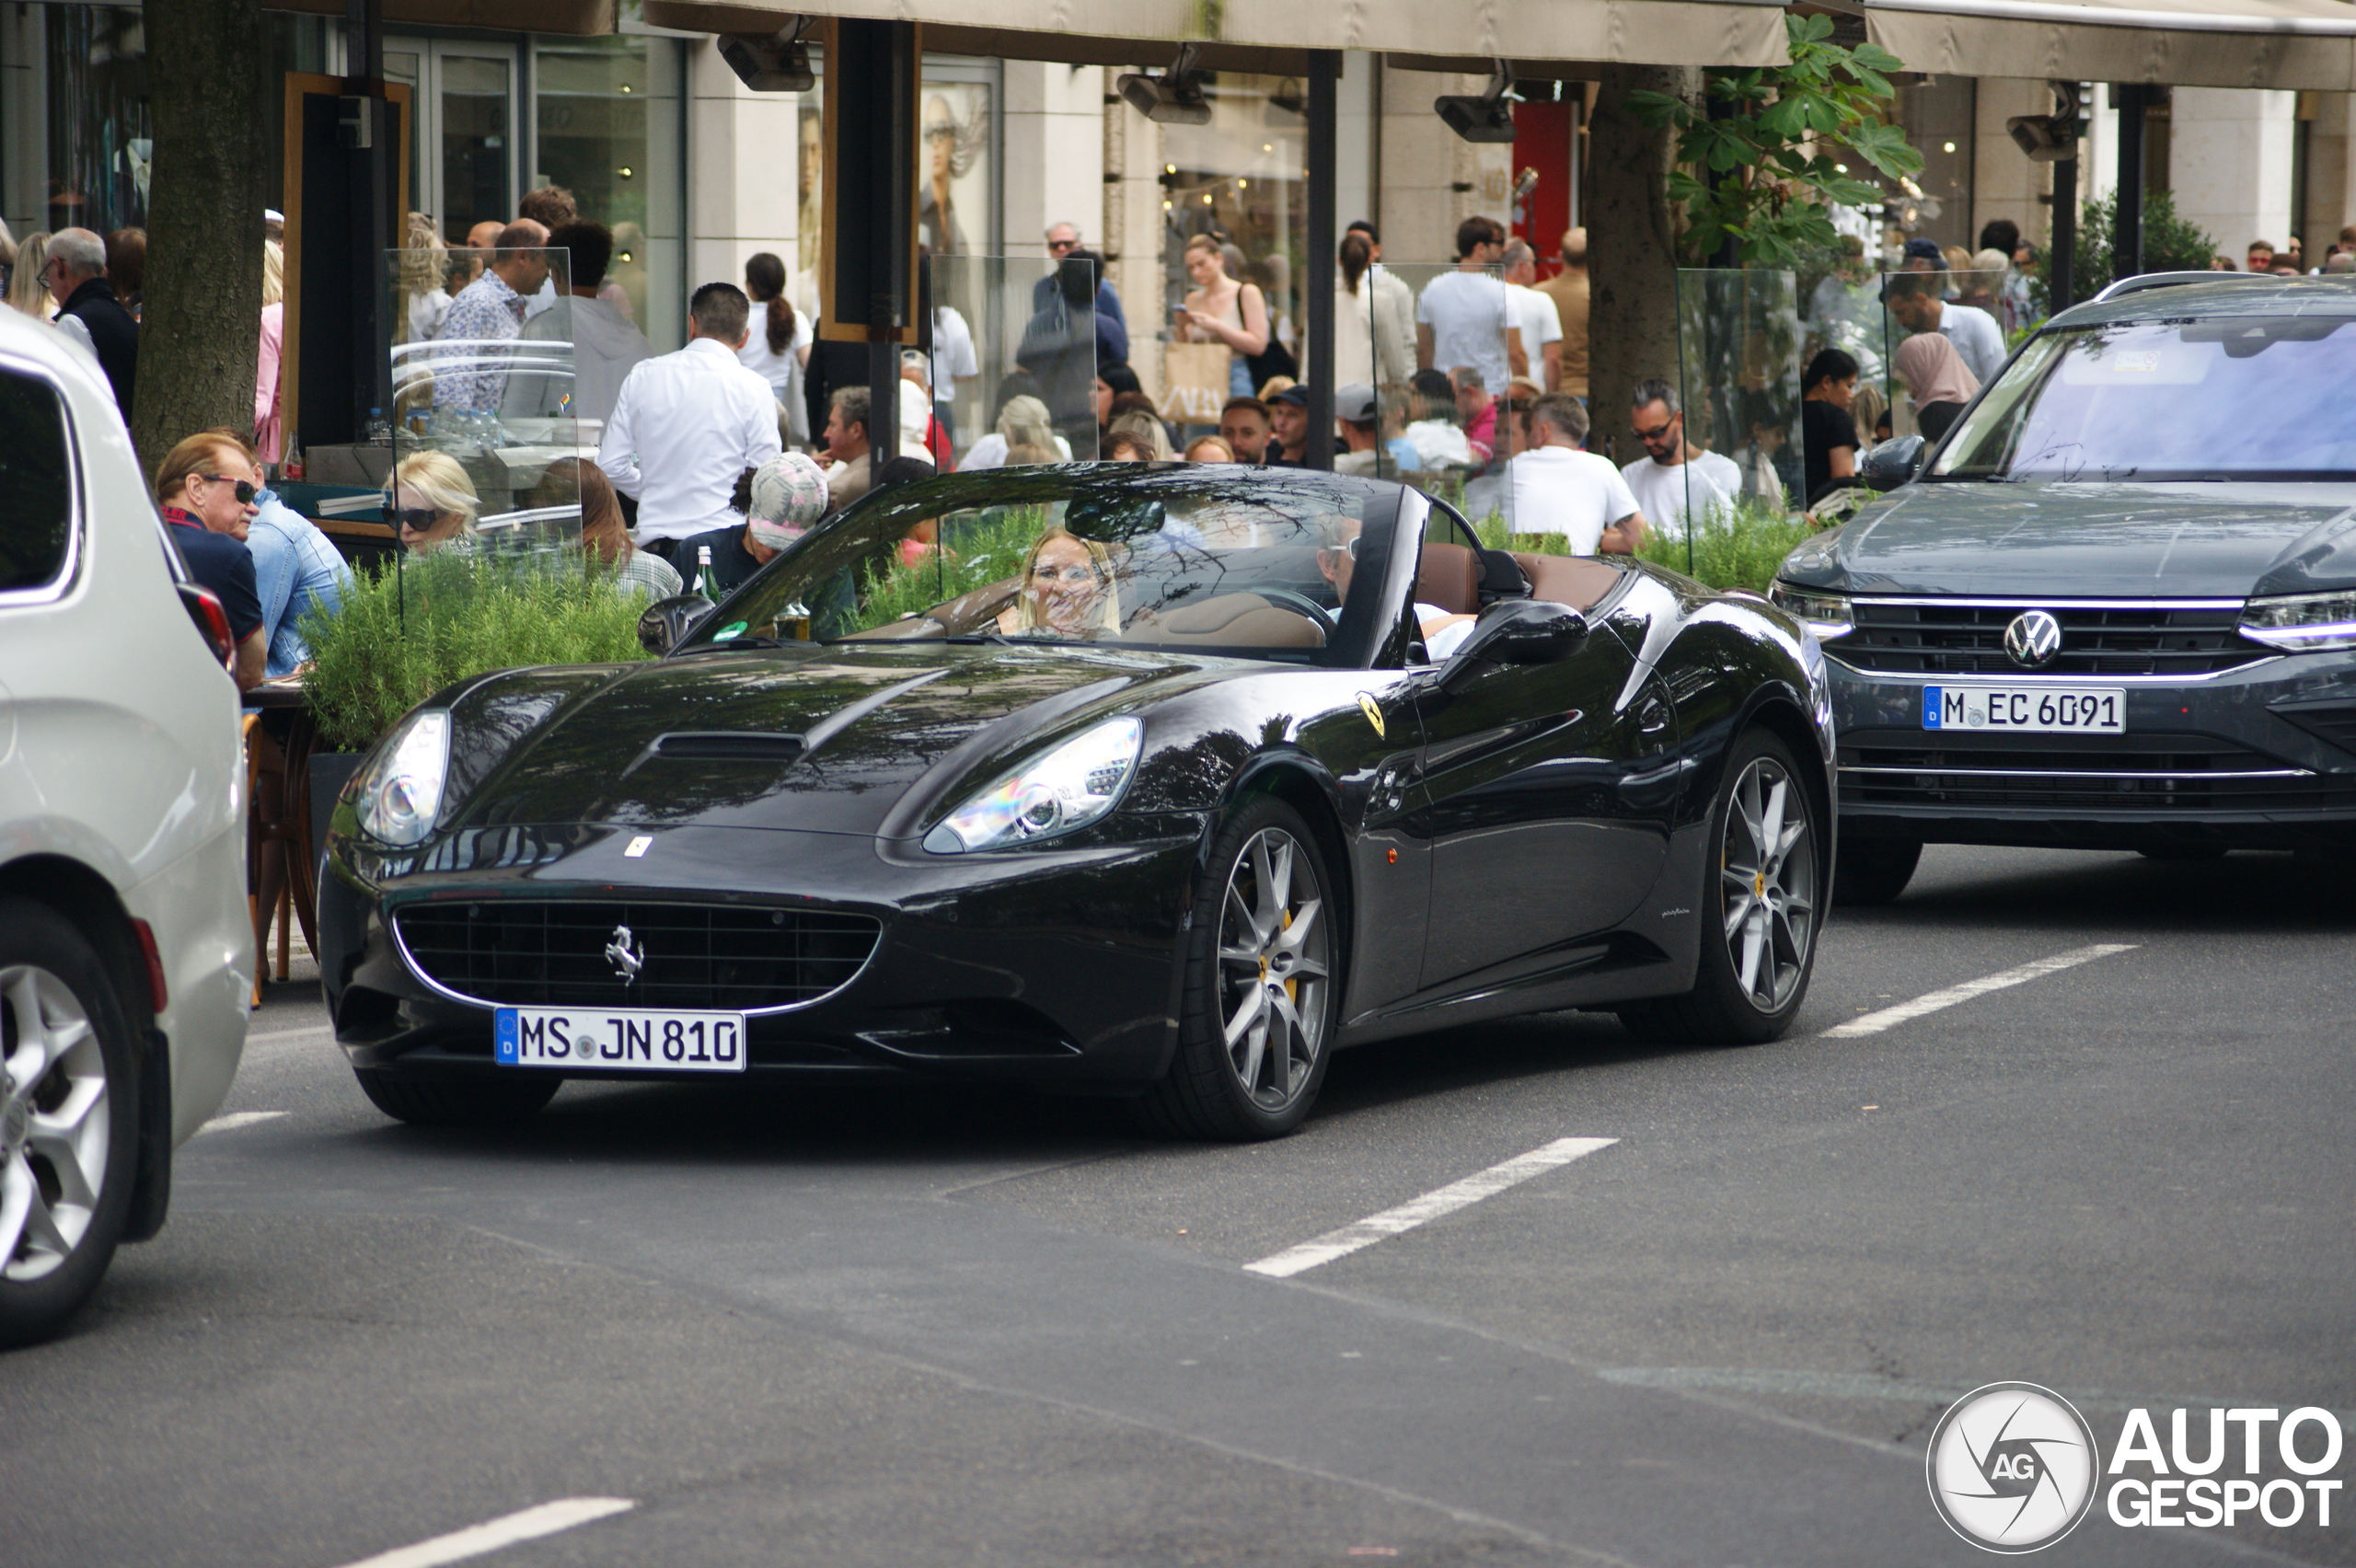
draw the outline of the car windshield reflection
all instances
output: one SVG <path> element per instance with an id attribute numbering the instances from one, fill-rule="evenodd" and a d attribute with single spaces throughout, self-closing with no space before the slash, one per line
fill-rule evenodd
<path id="1" fill-rule="evenodd" d="M 1173 648 L 1320 663 L 1349 663 L 1369 640 L 1381 607 L 1379 594 L 1349 595 L 1353 581 L 1381 582 L 1401 498 L 1397 486 L 1328 476 L 1248 477 L 1116 465 L 942 478 L 874 496 L 813 531 L 701 624 L 684 650 L 790 642 L 969 641 Z"/>

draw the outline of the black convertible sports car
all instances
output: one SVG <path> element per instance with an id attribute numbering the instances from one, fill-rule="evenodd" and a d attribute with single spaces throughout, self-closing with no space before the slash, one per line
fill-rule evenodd
<path id="1" fill-rule="evenodd" d="M 1800 626 L 1753 594 L 1719 594 L 1635 563 L 1486 551 L 1454 513 L 1398 484 L 1314 474 L 1114 463 L 950 476 L 874 494 L 801 539 L 717 609 L 675 599 L 648 612 L 666 656 L 650 664 L 506 671 L 442 693 L 410 714 L 366 761 L 335 810 L 320 899 L 321 961 L 339 1038 L 375 1104 L 411 1122 L 528 1115 L 567 1078 L 962 1073 L 1134 1096 L 1149 1124 L 1181 1135 L 1249 1139 L 1298 1125 L 1338 1047 L 1472 1020 L 1560 1008 L 1611 1008 L 1647 1034 L 1750 1043 L 1779 1035 L 1804 997 L 1832 859 L 1830 715 L 1821 655 Z"/>

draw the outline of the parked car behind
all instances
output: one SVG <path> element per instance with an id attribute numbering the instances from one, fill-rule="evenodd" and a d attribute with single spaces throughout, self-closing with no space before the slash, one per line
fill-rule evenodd
<path id="1" fill-rule="evenodd" d="M 154 1237 L 166 1218 L 171 1152 L 215 1112 L 231 1084 L 244 1043 L 255 950 L 243 894 L 244 834 L 237 689 L 192 614 L 226 639 L 226 620 L 177 565 L 106 382 L 58 333 L 0 311 L 0 1347 L 53 1335 L 97 1286 L 118 1243 Z"/>
<path id="2" fill-rule="evenodd" d="M 2133 279 L 2047 322 L 1932 449 L 1869 453 L 1862 476 L 1894 493 L 1787 558 L 1772 595 L 1821 638 L 1833 674 L 1843 899 L 1876 902 L 1899 895 L 1925 842 L 2127 848 L 2162 859 L 2210 858 L 2235 847 L 2356 849 L 2356 282 L 2186 273 Z"/>

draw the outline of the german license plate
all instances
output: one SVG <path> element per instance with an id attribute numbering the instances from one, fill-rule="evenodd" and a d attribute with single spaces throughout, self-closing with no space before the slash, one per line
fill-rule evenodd
<path id="1" fill-rule="evenodd" d="M 1925 730 L 2114 734 L 2125 733 L 2125 688 L 2037 686 L 1992 685 L 1935 685 L 1923 687 L 1922 724 Z"/>
<path id="2" fill-rule="evenodd" d="M 556 1009 L 499 1008 L 494 1012 L 494 1061 L 501 1066 L 574 1069 L 601 1068 L 686 1073 L 742 1073 L 745 1067 L 744 1015 L 733 1012 L 612 1009 Z"/>

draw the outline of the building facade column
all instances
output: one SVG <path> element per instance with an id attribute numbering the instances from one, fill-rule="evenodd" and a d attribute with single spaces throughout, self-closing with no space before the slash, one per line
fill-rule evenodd
<path id="1" fill-rule="evenodd" d="M 2173 96 L 2172 180 L 2177 214 L 2211 233 L 2222 253 L 2239 262 L 2248 243 L 2259 237 L 2282 247 L 2292 227 L 2291 208 L 2296 94 L 2290 91 L 2177 87 Z"/>
<path id="2" fill-rule="evenodd" d="M 780 256 L 789 268 L 789 297 L 799 303 L 813 296 L 796 257 L 800 94 L 755 92 L 745 86 L 707 38 L 688 46 L 687 65 L 689 116 L 687 291 L 715 281 L 741 284 L 745 259 L 765 250 Z"/>

